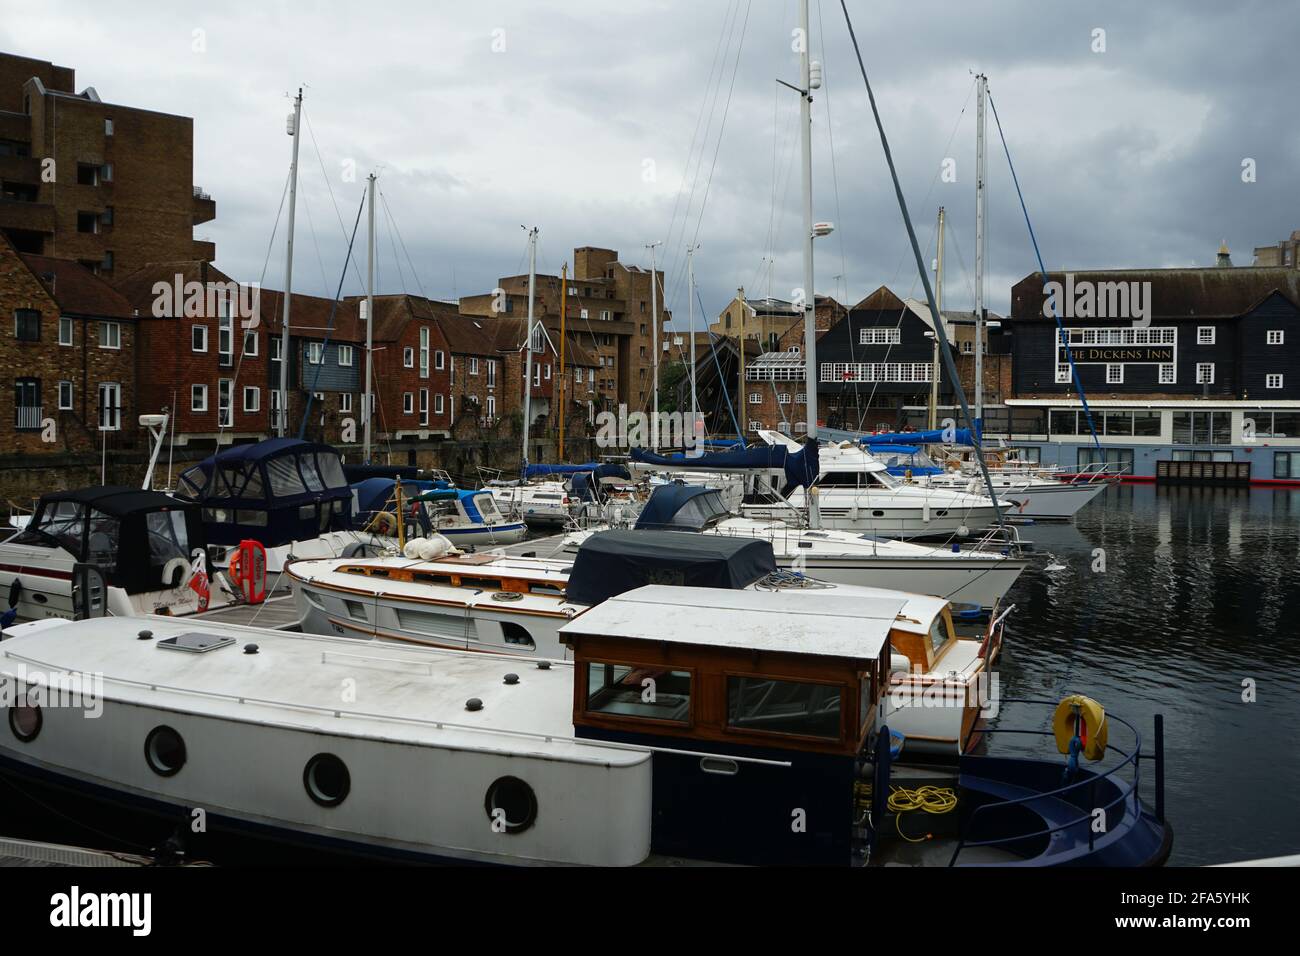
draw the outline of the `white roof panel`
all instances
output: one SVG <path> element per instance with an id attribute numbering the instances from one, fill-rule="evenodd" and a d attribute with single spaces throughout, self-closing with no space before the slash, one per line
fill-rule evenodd
<path id="1" fill-rule="evenodd" d="M 908 601 L 908 596 L 852 596 L 765 591 L 659 586 L 647 586 L 619 595 L 586 612 L 561 628 L 561 634 L 584 634 L 656 641 L 694 646 L 778 652 L 853 659 L 876 658 L 888 643 L 890 628 Z"/>

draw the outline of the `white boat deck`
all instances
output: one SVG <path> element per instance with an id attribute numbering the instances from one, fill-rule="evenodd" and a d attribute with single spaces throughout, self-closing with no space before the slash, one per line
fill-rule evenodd
<path id="1" fill-rule="evenodd" d="M 647 752 L 575 740 L 572 734 L 573 665 L 553 660 L 545 670 L 537 660 L 425 648 L 408 649 L 389 643 L 240 627 L 197 619 L 117 618 L 42 623 L 0 644 L 0 671 L 32 681 L 43 673 L 103 675 L 103 698 L 254 723 L 476 751 L 542 755 L 573 762 L 629 766 L 647 758 Z M 160 639 L 191 633 L 233 638 L 234 644 L 200 653 L 158 647 Z M 483 708 L 474 712 L 465 708 L 469 698 L 479 698 Z M 515 686 L 504 683 L 507 672 L 520 676 Z M 255 655 L 243 652 L 247 644 L 259 646 Z M 139 639 L 142 630 L 152 631 L 152 640 Z"/>

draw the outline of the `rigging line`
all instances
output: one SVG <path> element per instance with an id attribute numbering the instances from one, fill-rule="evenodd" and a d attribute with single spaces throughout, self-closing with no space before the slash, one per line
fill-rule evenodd
<path id="1" fill-rule="evenodd" d="M 244 349 L 247 329 L 241 329 L 240 344 L 240 354 L 231 380 L 230 411 L 228 424 L 223 424 L 220 413 L 220 378 L 217 387 L 218 409 L 218 443 L 226 428 L 233 428 L 235 412 L 234 407 L 234 398 L 245 354 Z M 287 173 L 280 203 L 273 226 L 264 263 L 258 281 L 257 314 L 254 318 L 258 324 L 252 327 L 253 331 L 261 324 L 260 294 L 265 278 L 285 200 L 287 196 L 291 172 Z M 232 316 L 232 350 L 234 346 L 234 320 Z M 268 352 L 271 339 L 268 335 Z"/>
<path id="2" fill-rule="evenodd" d="M 736 52 L 728 92 L 719 126 L 718 136 L 697 218 L 695 230 L 690 245 L 697 245 L 702 224 L 721 146 L 725 133 L 726 124 L 735 87 L 740 59 L 743 48 L 752 4 L 752 0 L 747 0 L 744 19 L 736 47 Z M 674 302 L 682 280 L 680 276 L 674 285 Z"/>
<path id="3" fill-rule="evenodd" d="M 303 196 L 303 207 L 308 219 L 309 228 L 318 261 L 322 282 L 321 290 L 323 292 L 328 289 L 328 281 L 325 271 L 322 257 L 317 236 L 314 229 L 314 221 L 310 212 L 310 205 Z"/>
<path id="4" fill-rule="evenodd" d="M 343 285 L 346 278 L 347 268 L 352 259 L 352 251 L 362 212 L 365 206 L 365 192 L 363 191 L 356 218 L 348 245 L 345 259 L 332 305 L 326 329 L 326 334 L 322 347 L 322 361 L 317 366 L 311 389 L 308 392 L 303 414 L 298 431 L 298 439 L 303 438 L 322 369 L 324 365 L 324 358 L 334 327 L 335 320 Z M 287 355 L 281 369 L 281 375 L 288 375 Z M 287 422 L 288 407 L 282 410 Z M 362 396 L 363 407 L 368 400 L 368 396 Z"/>
<path id="5" fill-rule="evenodd" d="M 683 181 L 679 186 L 679 193 L 684 187 L 686 177 L 692 181 L 686 205 L 682 212 L 682 220 L 677 239 L 674 243 L 671 229 L 666 241 L 675 249 L 684 238 L 694 200 L 719 98 L 726 61 L 735 32 L 735 25 L 739 15 L 739 0 L 737 0 L 733 13 L 730 1 L 719 39 L 719 47 L 715 54 L 717 68 L 716 81 L 712 67 L 706 88 L 705 101 L 701 103 L 700 117 L 703 116 L 704 102 L 711 102 L 706 123 L 703 130 L 703 138 L 699 140 L 699 152 L 695 159 L 694 173 L 691 172 L 691 158 L 689 154 Z M 674 258 L 672 265 L 675 273 L 678 261 Z M 722 41 L 725 34 L 725 45 Z"/>
<path id="6" fill-rule="evenodd" d="M 408 251 L 402 235 L 383 191 L 379 189 L 380 198 L 386 212 L 386 217 L 397 237 L 398 241 L 411 269 L 415 283 L 419 289 L 422 297 L 430 301 L 418 276 L 418 272 Z"/>
<path id="7" fill-rule="evenodd" d="M 1074 385 L 1086 415 L 1096 450 L 1100 453 L 1101 449 L 1091 410 L 1089 406 L 1073 356 L 1057 307 L 1054 294 L 1047 299 L 1052 304 L 1052 313 L 1058 329 L 1058 344 L 1064 346 Z M 1046 286 L 1048 279 L 1040 249 L 1028 214 L 1027 207 L 1009 151 L 1008 145 L 991 94 L 989 100 L 1020 204 L 1039 266 L 1039 272 Z"/>
<path id="8" fill-rule="evenodd" d="M 842 9 L 854 48 L 900 209 L 904 220 L 918 273 L 924 286 L 936 333 L 940 336 L 941 346 L 940 351 L 946 368 L 954 384 L 954 390 L 972 433 L 972 439 L 989 497 L 993 504 L 999 527 L 1005 529 L 1006 525 L 982 450 L 982 439 L 959 380 L 951 347 L 935 302 L 934 292 L 923 262 L 913 226 L 877 105 L 871 88 L 858 42 L 847 7 L 846 0 L 840 0 Z"/>
<path id="9" fill-rule="evenodd" d="M 399 283 L 404 295 L 406 295 L 408 290 L 406 285 L 404 271 L 401 265 L 401 260 L 397 253 L 396 243 L 394 239 L 394 232 L 391 219 L 388 212 L 388 208 L 386 203 L 384 203 L 384 221 L 394 258 L 394 263 L 399 275 Z"/>
<path id="10" fill-rule="evenodd" d="M 838 227 L 836 231 L 841 261 L 840 275 L 846 275 L 846 255 L 844 243 L 844 230 L 845 222 L 841 213 L 837 168 L 833 137 L 833 123 L 831 111 L 829 88 L 829 73 L 827 67 L 825 32 L 822 16 L 821 0 L 817 0 L 818 26 L 822 58 L 822 89 L 826 107 L 826 125 L 828 137 L 828 150 L 831 161 L 832 181 Z M 815 290 L 808 293 L 814 296 L 814 323 L 815 321 Z"/>
<path id="11" fill-rule="evenodd" d="M 709 91 L 713 85 L 713 77 L 718 65 L 723 39 L 727 31 L 727 21 L 732 18 L 731 7 L 731 0 L 729 0 L 728 7 L 724 14 L 722 26 L 719 30 L 718 37 L 704 94 L 697 112 L 697 119 L 688 151 L 688 157 L 674 202 L 667 238 L 671 242 L 676 223 L 679 204 L 690 172 L 691 163 L 704 114 L 704 110 L 709 98 Z"/>
<path id="12" fill-rule="evenodd" d="M 306 123 L 318 160 L 322 173 L 343 237 L 346 239 L 348 234 L 335 196 L 332 189 L 331 179 L 325 168 L 322 154 L 315 136 L 308 112 L 304 108 L 302 115 Z M 360 288 L 364 290 L 365 286 L 354 260 L 353 268 Z"/>

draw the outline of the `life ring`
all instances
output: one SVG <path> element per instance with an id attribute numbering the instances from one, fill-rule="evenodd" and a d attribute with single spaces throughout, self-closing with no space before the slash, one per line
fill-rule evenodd
<path id="1" fill-rule="evenodd" d="M 1083 756 L 1092 761 L 1100 760 L 1105 755 L 1108 732 L 1108 725 L 1104 709 L 1097 701 L 1082 695 L 1072 695 L 1063 699 L 1058 705 L 1053 717 L 1053 731 L 1059 752 L 1063 754 L 1070 754 L 1070 744 L 1075 736 L 1079 736 Z"/>

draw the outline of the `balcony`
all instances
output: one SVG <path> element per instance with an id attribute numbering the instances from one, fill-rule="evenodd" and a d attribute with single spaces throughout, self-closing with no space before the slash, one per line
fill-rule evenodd
<path id="1" fill-rule="evenodd" d="M 53 204 L 0 198 L 0 229 L 9 229 L 51 234 L 55 231 L 55 210 Z"/>
<path id="2" fill-rule="evenodd" d="M 17 406 L 15 426 L 18 431 L 38 431 L 42 429 L 43 413 L 43 406 Z"/>
<path id="3" fill-rule="evenodd" d="M 215 261 L 216 257 L 216 250 L 214 242 L 207 240 L 193 240 L 193 257 L 198 260 L 209 262 Z"/>
<path id="4" fill-rule="evenodd" d="M 0 155 L 0 179 L 8 183 L 19 183 L 32 186 L 39 186 L 40 180 L 40 160 L 35 158 L 6 155 Z"/>
<path id="5" fill-rule="evenodd" d="M 198 225 L 212 221 L 216 215 L 215 200 L 200 187 L 194 186 L 193 194 L 192 225 Z"/>

